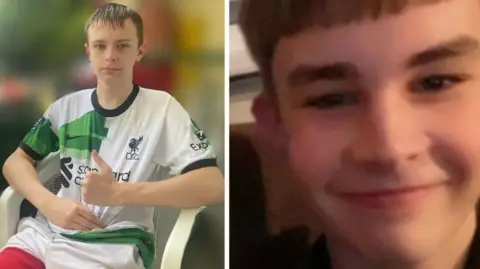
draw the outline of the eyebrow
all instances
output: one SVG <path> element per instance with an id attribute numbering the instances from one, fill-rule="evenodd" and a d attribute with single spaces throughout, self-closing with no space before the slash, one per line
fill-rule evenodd
<path id="1" fill-rule="evenodd" d="M 306 64 L 302 64 L 298 66 L 292 71 L 288 77 L 288 84 L 291 86 L 297 86 L 309 83 L 317 80 L 338 81 L 347 79 L 358 76 L 358 71 L 356 67 L 351 63 L 345 62 L 340 62 L 321 66 Z"/>
<path id="2" fill-rule="evenodd" d="M 302 64 L 296 67 L 289 75 L 287 80 L 288 84 L 292 87 L 304 85 L 318 80 L 331 81 L 339 81 L 349 79 L 354 79 L 359 77 L 359 72 L 357 68 L 353 63 L 347 62 L 339 62 L 320 66 L 312 64 Z M 468 36 L 461 36 L 435 46 L 413 55 L 407 60 L 406 67 L 408 69 L 414 68 L 450 58 L 454 58 L 472 53 L 476 51 L 480 48 L 480 42 L 475 38 Z"/>
<path id="3" fill-rule="evenodd" d="M 130 39 L 119 39 L 114 41 L 117 43 L 124 42 L 129 42 L 133 40 Z M 107 42 L 103 39 L 96 39 L 98 40 L 94 40 L 91 42 L 96 43 L 103 43 Z"/>
<path id="4" fill-rule="evenodd" d="M 432 47 L 423 51 L 413 55 L 406 63 L 406 68 L 409 69 L 418 67 L 444 60 L 458 57 L 473 53 L 479 49 L 480 45 L 478 40 L 472 37 L 468 36 L 461 36 L 454 39 Z"/>

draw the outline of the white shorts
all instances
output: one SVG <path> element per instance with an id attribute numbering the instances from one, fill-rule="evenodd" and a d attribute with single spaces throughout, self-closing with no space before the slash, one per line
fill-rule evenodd
<path id="1" fill-rule="evenodd" d="M 23 249 L 43 262 L 48 269 L 82 269 L 86 268 L 91 269 L 144 269 L 143 263 L 139 255 L 137 246 L 124 244 L 118 245 L 119 244 L 85 243 L 71 240 L 57 234 L 53 233 L 45 223 L 33 218 L 25 218 L 20 222 L 17 234 L 10 238 L 6 247 L 13 247 Z"/>

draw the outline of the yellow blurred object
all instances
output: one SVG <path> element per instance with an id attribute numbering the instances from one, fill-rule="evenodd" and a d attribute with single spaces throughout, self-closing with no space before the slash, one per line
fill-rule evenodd
<path id="1" fill-rule="evenodd" d="M 204 34 L 205 23 L 203 19 L 199 17 L 189 17 L 183 18 L 180 17 L 178 23 L 179 29 L 180 29 L 177 41 L 178 49 L 183 52 L 188 54 L 201 53 L 201 51 L 205 49 L 203 40 Z"/>
<path id="2" fill-rule="evenodd" d="M 223 0 L 195 1 L 187 0 L 172 0 L 171 2 L 176 12 L 177 22 L 179 24 L 182 35 L 191 35 L 187 40 L 191 40 L 195 45 L 192 47 L 210 50 L 224 50 L 225 15 L 224 13 L 225 7 L 225 1 Z M 198 23 L 198 26 L 192 25 Z"/>
<path id="3" fill-rule="evenodd" d="M 116 3 L 120 4 L 125 5 L 137 11 L 142 3 L 142 1 L 136 0 L 106 0 L 106 3 Z"/>
<path id="4" fill-rule="evenodd" d="M 57 99 L 53 90 L 54 85 L 49 85 L 46 83 L 41 85 L 38 92 L 38 97 L 37 99 L 42 109 L 42 111 L 46 111 L 51 104 Z"/>

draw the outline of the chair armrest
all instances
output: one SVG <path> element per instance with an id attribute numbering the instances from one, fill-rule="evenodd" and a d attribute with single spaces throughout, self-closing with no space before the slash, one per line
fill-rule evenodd
<path id="1" fill-rule="evenodd" d="M 3 192 L 0 197 L 0 249 L 4 247 L 11 236 L 15 234 L 19 220 L 20 216 L 20 207 L 24 197 L 14 191 L 14 189 L 8 186 Z"/>
<path id="2" fill-rule="evenodd" d="M 171 233 L 167 241 L 164 252 L 162 258 L 160 269 L 181 269 L 182 262 L 185 250 L 188 242 L 198 214 L 205 208 L 200 206 L 200 208 L 182 209 Z"/>
<path id="3" fill-rule="evenodd" d="M 4 247 L 11 236 L 15 234 L 20 217 L 20 212 L 21 204 L 25 198 L 21 194 L 17 193 L 12 187 L 7 187 L 0 196 L 0 248 Z M 58 174 L 59 168 L 59 152 L 55 152 L 46 157 L 46 158 L 37 164 L 36 168 L 40 182 L 44 184 L 56 174 Z"/>

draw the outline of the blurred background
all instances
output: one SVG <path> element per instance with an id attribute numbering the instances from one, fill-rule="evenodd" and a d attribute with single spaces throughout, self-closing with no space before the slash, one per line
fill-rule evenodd
<path id="1" fill-rule="evenodd" d="M 40 1 L 24 0 L 0 0 L 0 32 L 2 37 L 0 41 L 0 135 L 2 142 L 0 149 L 0 164 L 15 150 L 23 137 L 52 102 L 69 93 L 86 88 L 95 87 L 96 82 L 83 49 L 84 39 L 83 30 L 86 20 L 96 7 L 109 2 L 115 2 L 127 5 L 137 10 L 143 16 L 145 41 L 149 49 L 147 55 L 135 68 L 134 81 L 142 87 L 169 92 L 183 105 L 205 132 L 217 153 L 219 165 L 223 172 L 224 166 L 224 46 L 225 17 L 224 0 L 210 0 L 207 5 L 204 1 L 178 0 L 44 0 Z M 213 243 L 212 247 L 199 249 L 193 245 L 195 255 L 186 255 L 185 263 L 196 263 L 195 268 L 223 268 L 223 204 L 206 209 L 208 224 L 198 236 Z M 166 223 L 161 232 L 168 235 L 179 211 L 166 208 L 163 217 Z M 5 180 L 0 174 L 0 193 L 8 186 Z M 205 259 L 203 263 L 198 263 L 199 259 Z"/>
<path id="2" fill-rule="evenodd" d="M 284 267 L 289 267 L 287 260 L 295 260 L 295 255 L 301 255 L 306 242 L 310 245 L 318 236 L 321 228 L 313 217 L 314 213 L 306 202 L 305 195 L 299 187 L 289 166 L 287 151 L 273 143 L 269 136 L 258 127 L 252 111 L 252 107 L 256 98 L 264 91 L 263 84 L 260 72 L 248 50 L 243 33 L 239 25 L 239 17 L 242 6 L 243 0 L 230 0 L 229 11 L 230 15 L 229 26 L 229 109 L 230 149 L 229 200 L 230 212 L 236 212 L 230 215 L 230 260 L 231 268 L 249 268 L 245 260 L 254 260 L 258 253 L 262 253 L 262 258 L 268 260 L 265 256 L 272 255 L 271 263 L 280 263 Z M 278 268 L 276 264 L 261 265 L 265 268 Z M 269 243 L 275 247 L 268 248 Z"/>

